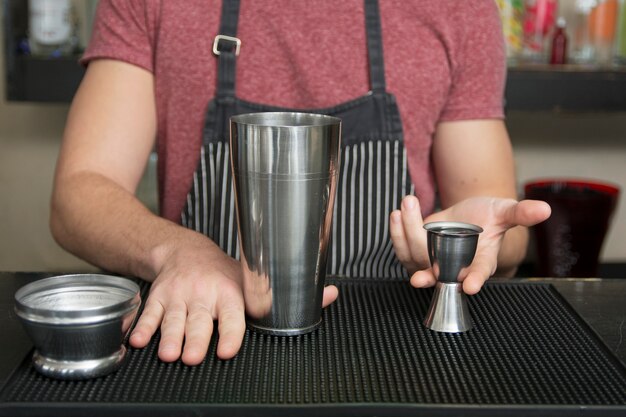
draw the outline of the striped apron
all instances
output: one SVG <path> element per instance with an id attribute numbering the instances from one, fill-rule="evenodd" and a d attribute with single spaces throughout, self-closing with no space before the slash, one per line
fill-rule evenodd
<path id="1" fill-rule="evenodd" d="M 229 157 L 229 117 L 238 114 L 267 111 L 296 111 L 332 115 L 342 119 L 342 158 L 335 203 L 327 273 L 334 276 L 391 278 L 406 277 L 406 272 L 395 255 L 389 233 L 389 213 L 399 207 L 403 196 L 414 193 L 408 170 L 400 116 L 394 96 L 386 92 L 379 8 L 377 0 L 365 0 L 365 14 L 371 91 L 366 95 L 331 108 L 311 109 L 290 109 L 248 102 L 235 97 L 236 58 L 239 52 L 236 35 L 239 11 L 239 0 L 224 0 L 219 34 L 214 45 L 214 51 L 218 56 L 217 93 L 208 106 L 204 127 L 200 159 L 181 217 L 181 224 L 204 234 L 213 240 L 229 255 L 238 259 L 239 253 L 234 197 Z"/>

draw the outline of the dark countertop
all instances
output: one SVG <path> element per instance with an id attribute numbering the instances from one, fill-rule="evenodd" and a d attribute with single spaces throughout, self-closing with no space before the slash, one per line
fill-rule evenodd
<path id="1" fill-rule="evenodd" d="M 616 355 L 622 363 L 626 365 L 626 279 L 598 279 L 594 278 L 584 279 L 572 279 L 555 278 L 551 279 L 528 279 L 528 281 L 538 281 L 551 283 L 585 321 L 600 337 L 612 353 Z"/>
<path id="2" fill-rule="evenodd" d="M 626 364 L 626 290 L 626 279 L 574 278 L 519 278 L 515 281 L 544 282 L 551 283 L 585 321 L 600 337 L 611 351 L 619 358 L 621 362 Z M 0 385 L 4 384 L 11 372 L 27 354 L 32 345 L 22 328 L 13 310 L 13 296 L 20 287 L 30 282 L 54 274 L 15 272 L 0 272 L 0 324 L 6 341 L 0 344 Z"/>
<path id="3" fill-rule="evenodd" d="M 513 280 L 524 282 L 544 282 L 551 283 L 583 319 L 600 337 L 611 351 L 622 363 L 626 363 L 626 298 L 626 279 L 607 279 L 591 278 L 587 279 L 539 278 L 519 278 Z M 3 330 L 4 342 L 0 344 L 0 385 L 3 385 L 11 373 L 31 349 L 32 345 L 17 319 L 13 309 L 14 305 L 13 296 L 18 289 L 27 283 L 54 274 L 44 273 L 0 272 L 0 326 Z"/>

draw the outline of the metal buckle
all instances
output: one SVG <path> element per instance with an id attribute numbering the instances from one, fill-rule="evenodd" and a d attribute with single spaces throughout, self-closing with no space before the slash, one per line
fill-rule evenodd
<path id="1" fill-rule="evenodd" d="M 213 47 L 213 53 L 218 56 L 222 53 L 218 50 L 219 40 L 223 40 L 236 43 L 235 44 L 235 55 L 238 56 L 240 52 L 241 42 L 242 41 L 238 38 L 225 35 L 217 35 L 214 40 Z"/>

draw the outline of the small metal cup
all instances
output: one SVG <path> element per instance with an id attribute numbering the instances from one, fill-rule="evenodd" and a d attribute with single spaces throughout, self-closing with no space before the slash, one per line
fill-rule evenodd
<path id="1" fill-rule="evenodd" d="M 472 329 L 472 324 L 466 297 L 462 289 L 462 284 L 458 281 L 461 271 L 472 263 L 476 250 L 479 234 L 484 230 L 480 227 L 472 224 L 457 222 L 432 222 L 423 226 L 427 231 L 427 244 L 430 261 L 437 281 L 430 307 L 424 322 L 425 326 L 434 331 L 452 333 L 463 332 Z"/>
<path id="2" fill-rule="evenodd" d="M 281 112 L 269 112 L 237 115 L 231 118 L 230 146 L 243 274 L 243 289 L 248 324 L 253 330 L 276 335 L 295 335 L 310 332 L 320 325 L 328 248 L 338 172 L 341 135 L 341 119 L 316 114 Z"/>
<path id="3" fill-rule="evenodd" d="M 49 377 L 73 380 L 99 377 L 114 371 L 122 365 L 126 352 L 123 340 L 135 319 L 141 300 L 138 285 L 127 279 L 113 276 L 92 274 L 75 274 L 48 278 L 33 282 L 19 289 L 15 295 L 15 311 L 36 349 L 33 355 L 33 364 L 36 370 Z"/>

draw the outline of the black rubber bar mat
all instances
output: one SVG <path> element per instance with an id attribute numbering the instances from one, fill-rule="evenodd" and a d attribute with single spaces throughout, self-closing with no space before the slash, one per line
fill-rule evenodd
<path id="1" fill-rule="evenodd" d="M 58 381 L 41 376 L 31 367 L 29 355 L 14 373 L 0 393 L 0 415 L 12 416 L 29 415 L 99 416 L 220 415 L 238 416 L 267 415 L 329 416 L 368 415 L 527 415 L 532 412 L 541 415 L 626 415 L 626 370 L 551 285 L 491 283 L 469 300 L 475 327 L 465 334 L 441 334 L 426 329 L 422 324 L 433 290 L 418 290 L 401 281 L 338 280 L 340 299 L 324 311 L 323 324 L 318 330 L 307 335 L 292 337 L 267 336 L 247 331 L 241 352 L 231 361 L 219 361 L 215 355 L 216 344 L 213 339 L 207 359 L 200 366 L 188 367 L 179 362 L 167 364 L 157 360 L 158 336 L 143 350 L 130 349 L 127 363 L 113 375 L 86 381 Z"/>

